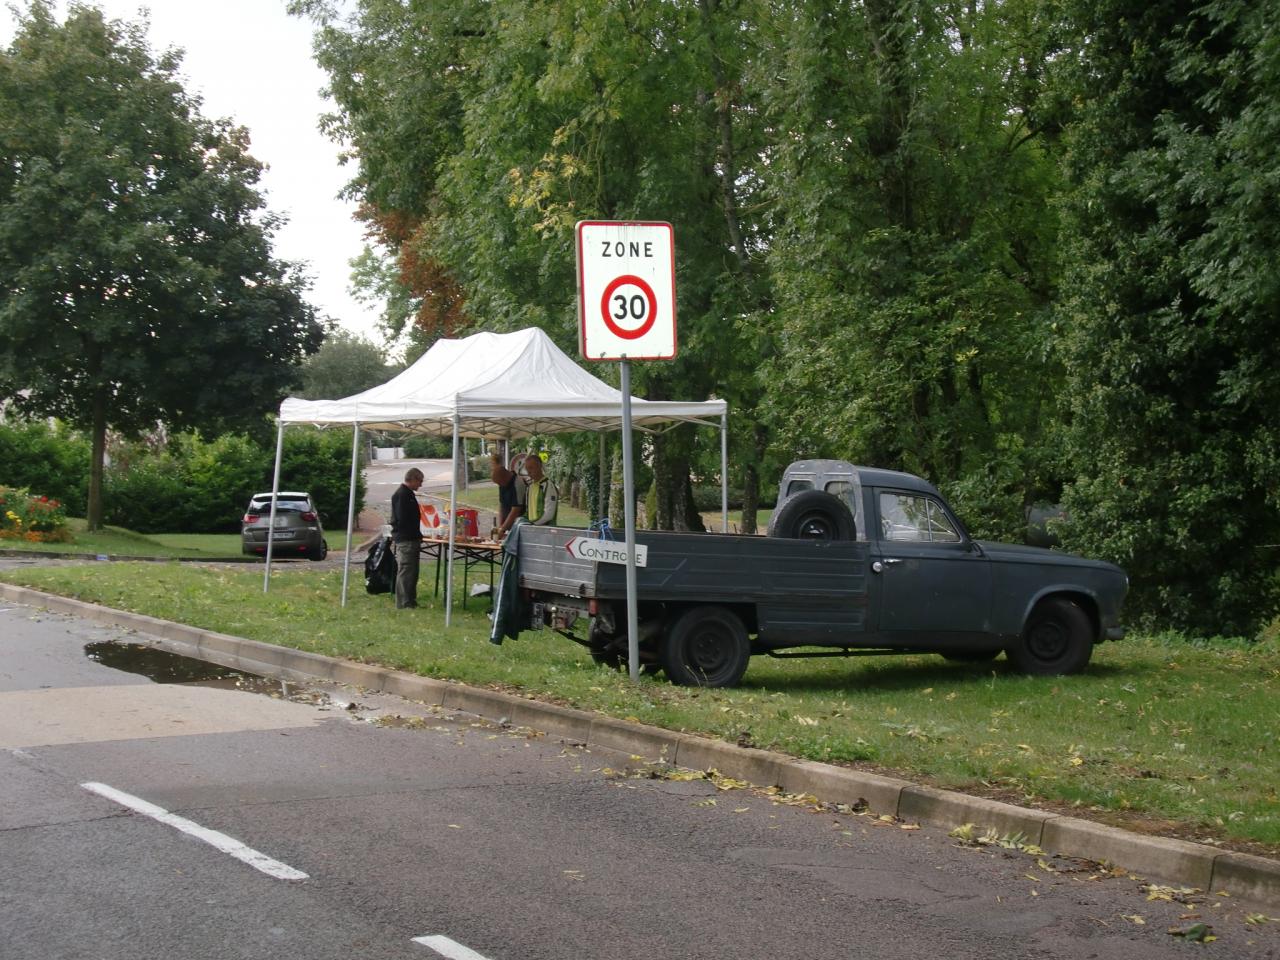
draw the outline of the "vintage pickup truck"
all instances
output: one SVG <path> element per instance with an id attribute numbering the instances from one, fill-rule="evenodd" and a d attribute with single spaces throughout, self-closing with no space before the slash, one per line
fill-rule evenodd
<path id="1" fill-rule="evenodd" d="M 662 669 L 675 684 L 731 687 L 741 679 L 753 654 L 781 657 L 937 653 L 954 660 L 986 661 L 1004 652 L 1015 668 L 1029 674 L 1066 674 L 1084 670 L 1098 641 L 1123 638 L 1120 615 L 1129 580 L 1119 567 L 1047 549 L 974 540 L 935 487 L 914 475 L 826 460 L 794 462 L 784 474 L 768 537 L 638 530 L 637 543 L 646 553 L 644 566 L 637 566 L 640 657 L 647 669 Z M 523 628 L 551 628 L 587 647 L 598 662 L 619 665 L 627 659 L 625 566 L 586 557 L 610 552 L 570 548 L 595 534 L 577 529 L 525 526 L 520 531 L 517 554 Z"/>

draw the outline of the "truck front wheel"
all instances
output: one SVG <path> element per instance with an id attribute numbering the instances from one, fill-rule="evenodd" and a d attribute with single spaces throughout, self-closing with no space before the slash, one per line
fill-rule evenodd
<path id="1" fill-rule="evenodd" d="M 1047 599 L 1038 604 L 1032 612 L 1018 641 L 1006 649 L 1006 654 L 1016 669 L 1023 673 L 1035 675 L 1055 675 L 1078 673 L 1086 667 L 1091 657 L 1094 638 L 1092 624 L 1088 615 L 1075 603 L 1062 597 Z"/>
<path id="2" fill-rule="evenodd" d="M 680 616 L 661 639 L 660 659 L 670 681 L 680 685 L 715 687 L 731 687 L 737 684 L 746 670 L 750 654 L 750 647 L 747 632 L 740 619 L 730 610 L 717 606 L 703 606 L 689 610 Z"/>

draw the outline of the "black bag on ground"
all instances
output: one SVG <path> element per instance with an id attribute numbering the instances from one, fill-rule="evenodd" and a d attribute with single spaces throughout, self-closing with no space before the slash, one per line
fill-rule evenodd
<path id="1" fill-rule="evenodd" d="M 397 567 L 392 539 L 386 536 L 371 547 L 365 561 L 365 583 L 367 593 L 372 594 L 388 593 L 394 590 Z"/>

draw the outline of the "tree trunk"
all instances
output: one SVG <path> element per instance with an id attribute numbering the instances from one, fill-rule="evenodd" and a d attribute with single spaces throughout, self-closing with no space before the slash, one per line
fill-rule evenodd
<path id="1" fill-rule="evenodd" d="M 760 482 L 758 466 L 764 455 L 767 445 L 766 431 L 758 422 L 753 431 L 753 455 L 744 469 L 744 484 L 741 527 L 742 534 L 754 534 L 758 532 L 758 521 L 757 514 L 759 506 Z"/>
<path id="2" fill-rule="evenodd" d="M 103 527 L 102 487 L 105 455 L 106 415 L 106 406 L 105 387 L 100 387 L 95 390 L 92 402 L 92 447 L 86 517 L 88 531 L 100 531 Z"/>
<path id="3" fill-rule="evenodd" d="M 705 530 L 694 500 L 690 477 L 691 441 L 690 427 L 679 427 L 655 438 L 653 464 L 656 493 L 656 529 L 701 532 Z"/>

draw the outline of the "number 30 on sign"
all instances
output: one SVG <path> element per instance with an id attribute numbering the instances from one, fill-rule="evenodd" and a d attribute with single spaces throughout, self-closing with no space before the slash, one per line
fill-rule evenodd
<path id="1" fill-rule="evenodd" d="M 670 223 L 649 223 L 584 221 L 577 224 L 580 328 L 580 352 L 586 360 L 643 360 L 670 359 L 676 355 L 676 342 L 673 232 Z"/>

